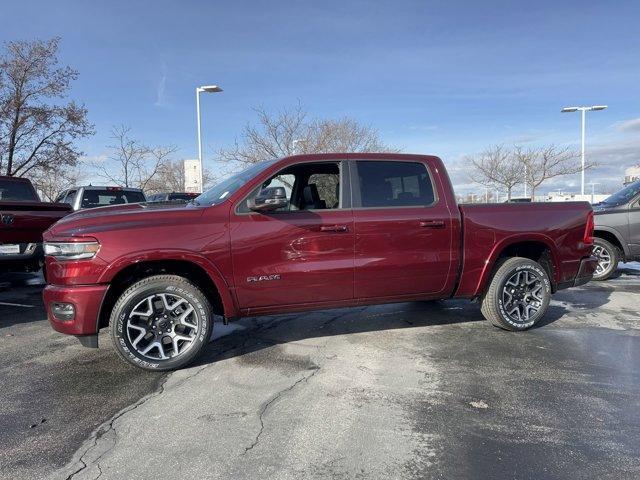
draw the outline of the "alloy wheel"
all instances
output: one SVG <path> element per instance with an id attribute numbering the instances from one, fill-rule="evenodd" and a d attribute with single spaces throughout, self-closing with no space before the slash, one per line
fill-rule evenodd
<path id="1" fill-rule="evenodd" d="M 148 296 L 135 305 L 128 317 L 126 325 L 126 334 L 131 345 L 140 355 L 153 360 L 164 360 L 182 355 L 192 347 L 197 336 L 199 328 L 199 321 L 194 305 L 184 297 L 173 293 L 159 293 Z"/>
<path id="2" fill-rule="evenodd" d="M 600 245 L 595 245 L 592 252 L 594 256 L 596 256 L 598 260 L 597 266 L 595 271 L 595 275 L 598 276 L 602 275 L 610 268 L 612 263 L 611 254 L 607 249 Z"/>
<path id="3" fill-rule="evenodd" d="M 516 272 L 510 276 L 504 285 L 502 295 L 502 301 L 504 310 L 511 321 L 518 323 L 526 323 L 542 308 L 544 291 L 543 279 L 537 274 L 527 270 Z"/>

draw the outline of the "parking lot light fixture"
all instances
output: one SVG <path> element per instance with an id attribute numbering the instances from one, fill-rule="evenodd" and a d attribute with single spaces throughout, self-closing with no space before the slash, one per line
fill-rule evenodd
<path id="1" fill-rule="evenodd" d="M 198 154 L 198 157 L 200 169 L 200 189 L 201 193 L 204 189 L 203 180 L 203 168 L 202 151 L 201 128 L 200 98 L 200 93 L 216 93 L 224 91 L 219 86 L 215 85 L 207 85 L 205 86 L 201 86 L 196 88 L 196 99 L 197 121 Z"/>
<path id="2" fill-rule="evenodd" d="M 585 115 L 587 111 L 598 111 L 606 109 L 608 105 L 597 105 L 593 106 L 572 106 L 561 108 L 561 113 L 569 113 L 579 111 L 581 112 L 581 195 L 584 196 L 585 184 Z"/>

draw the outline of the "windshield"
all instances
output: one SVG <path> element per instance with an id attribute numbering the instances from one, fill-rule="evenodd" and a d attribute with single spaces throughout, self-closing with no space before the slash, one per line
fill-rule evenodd
<path id="1" fill-rule="evenodd" d="M 103 206 L 142 202 L 146 202 L 144 195 L 141 191 L 128 191 L 109 189 L 102 190 L 85 190 L 83 196 L 80 208 L 84 209 L 89 208 L 93 208 Z"/>
<path id="2" fill-rule="evenodd" d="M 30 186 L 27 182 L 19 181 L 9 181 L 0 181 L 0 201 L 38 201 L 38 200 Z"/>
<path id="3" fill-rule="evenodd" d="M 627 203 L 640 193 L 640 180 L 635 182 L 628 185 L 624 188 L 605 199 L 602 203 L 607 205 L 616 206 L 622 205 Z"/>
<path id="4" fill-rule="evenodd" d="M 275 160 L 270 160 L 257 163 L 234 175 L 223 180 L 194 199 L 195 204 L 215 205 L 222 202 L 231 196 L 235 191 L 241 187 L 248 181 L 264 170 L 275 162 Z"/>

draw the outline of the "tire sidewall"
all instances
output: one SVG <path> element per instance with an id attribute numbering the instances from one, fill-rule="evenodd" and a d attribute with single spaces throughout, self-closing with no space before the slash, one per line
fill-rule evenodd
<path id="1" fill-rule="evenodd" d="M 549 305 L 551 296 L 551 283 L 547 273 L 543 267 L 537 263 L 532 261 L 525 261 L 511 268 L 504 269 L 501 273 L 501 278 L 496 293 L 497 298 L 495 304 L 502 321 L 510 326 L 513 330 L 526 330 L 536 324 L 545 314 Z M 543 287 L 543 303 L 538 311 L 527 323 L 519 323 L 512 320 L 507 313 L 503 304 L 503 291 L 506 284 L 512 275 L 518 272 L 524 272 L 526 271 L 533 273 L 542 279 Z"/>
<path id="2" fill-rule="evenodd" d="M 173 282 L 159 279 L 150 281 L 145 284 L 145 279 L 139 282 L 126 291 L 116 304 L 112 312 L 111 321 L 113 341 L 117 349 L 124 359 L 136 366 L 149 370 L 155 370 L 159 371 L 177 369 L 189 363 L 199 354 L 210 340 L 213 320 L 207 300 L 198 288 L 187 282 Z M 145 298 L 155 293 L 159 294 L 163 293 L 179 295 L 191 302 L 198 320 L 199 329 L 194 343 L 185 354 L 174 358 L 154 361 L 139 354 L 132 346 L 126 331 L 126 325 L 129 315 L 134 307 Z"/>

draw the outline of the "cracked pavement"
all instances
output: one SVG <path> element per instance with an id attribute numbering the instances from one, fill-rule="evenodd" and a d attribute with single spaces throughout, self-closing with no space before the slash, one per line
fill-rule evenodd
<path id="1" fill-rule="evenodd" d="M 418 302 L 239 320 L 233 328 L 216 325 L 218 336 L 195 366 L 165 376 L 145 374 L 135 380 L 155 378 L 156 384 L 140 390 L 134 400 L 119 406 L 103 424 L 94 422 L 82 408 L 76 421 L 86 427 L 85 441 L 69 440 L 73 449 L 63 450 L 57 463 L 41 462 L 29 470 L 31 459 L 0 469 L 1 478 L 42 478 L 67 479 L 205 478 L 209 479 L 300 478 L 638 478 L 640 472 L 640 349 L 640 270 L 624 269 L 618 279 L 561 292 L 555 296 L 545 321 L 538 328 L 519 334 L 500 331 L 482 319 L 478 306 L 465 301 Z M 73 351 L 74 362 L 96 353 L 77 347 L 64 347 Z M 85 368 L 101 381 L 95 363 L 75 367 Z M 123 364 L 119 366 L 123 379 L 136 375 Z M 107 361 L 115 352 L 105 349 L 99 361 Z M 113 394 L 130 387 L 126 384 L 116 387 Z"/>

